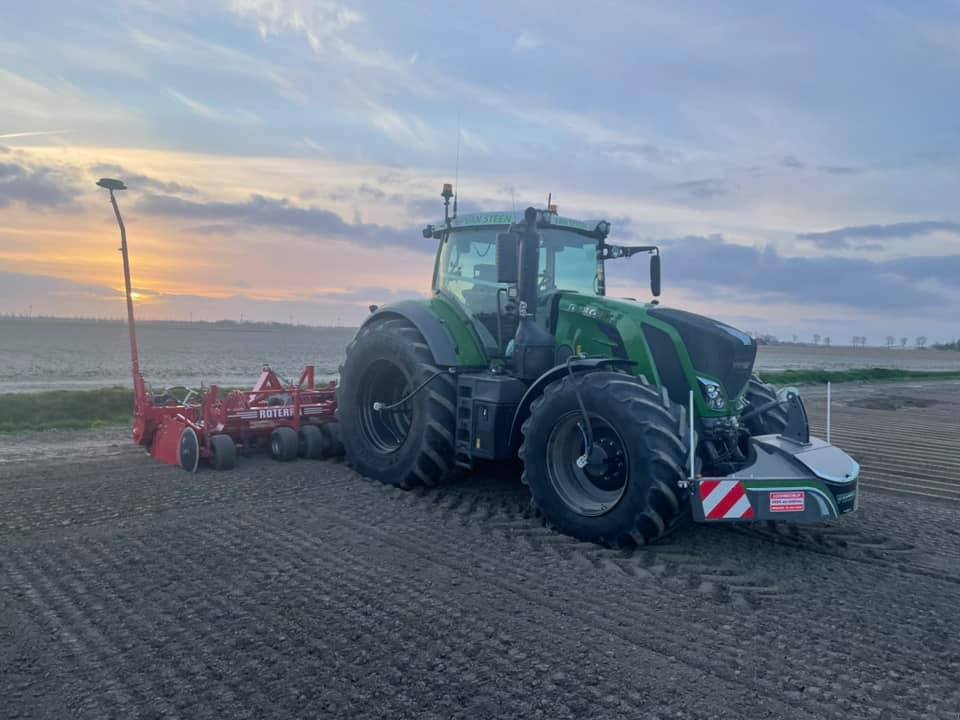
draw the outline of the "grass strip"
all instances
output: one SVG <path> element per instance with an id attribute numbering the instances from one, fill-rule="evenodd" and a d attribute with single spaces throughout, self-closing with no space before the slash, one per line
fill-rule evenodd
<path id="1" fill-rule="evenodd" d="M 61 429 L 70 430 L 129 424 L 132 420 L 133 394 L 132 389 L 114 387 L 94 390 L 61 390 L 27 393 L 14 393 L 0 394 L 0 433 Z M 882 368 L 867 368 L 834 371 L 828 370 L 804 370 L 760 371 L 762 380 L 779 386 L 792 385 L 857 382 L 869 383 L 920 380 L 960 380 L 960 371 L 917 371 Z"/>
<path id="2" fill-rule="evenodd" d="M 133 395 L 132 389 L 113 387 L 94 390 L 61 390 L 27 393 L 16 393 L 0 394 L 0 432 L 7 433 L 55 429 L 81 429 L 130 423 L 132 419 Z"/>
<path id="3" fill-rule="evenodd" d="M 759 371 L 759 375 L 764 382 L 780 385 L 814 384 L 859 382 L 864 383 L 927 380 L 951 380 L 960 379 L 960 371 L 920 371 L 883 368 L 860 368 L 844 370 L 827 370 L 805 369 L 774 371 Z"/>

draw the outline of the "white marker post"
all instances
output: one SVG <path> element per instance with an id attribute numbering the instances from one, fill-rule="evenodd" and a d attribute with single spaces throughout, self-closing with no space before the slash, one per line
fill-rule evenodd
<path id="1" fill-rule="evenodd" d="M 831 443 L 831 382 L 828 380 L 827 387 L 827 397 L 826 420 L 826 439 L 827 443 Z"/>
<path id="2" fill-rule="evenodd" d="M 695 451 L 694 428 L 694 393 L 690 390 L 689 397 L 689 478 L 691 481 L 695 480 Z"/>

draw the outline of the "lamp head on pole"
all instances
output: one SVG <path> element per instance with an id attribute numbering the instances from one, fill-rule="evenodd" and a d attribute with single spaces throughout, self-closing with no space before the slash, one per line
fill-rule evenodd
<path id="1" fill-rule="evenodd" d="M 108 178 L 102 178 L 95 183 L 101 187 L 113 191 L 127 190 L 127 186 L 120 180 Z"/>

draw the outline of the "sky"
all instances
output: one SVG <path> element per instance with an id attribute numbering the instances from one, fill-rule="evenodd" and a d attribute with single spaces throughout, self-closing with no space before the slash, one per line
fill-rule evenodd
<path id="1" fill-rule="evenodd" d="M 236 319 L 355 324 L 376 304 L 428 294 L 435 246 L 419 229 L 442 216 L 441 184 L 457 179 L 461 211 L 544 206 L 549 192 L 563 215 L 612 221 L 611 242 L 660 244 L 663 256 L 663 304 L 706 314 L 754 332 L 810 339 L 815 332 L 839 344 L 861 335 L 877 345 L 888 335 L 956 339 L 960 309 L 960 1 L 827 3 L 594 0 L 448 2 L 303 0 L 104 0 L 95 4 L 58 0 L 5 5 L 0 44 L 0 313 L 119 317 L 124 313 L 117 232 L 107 197 L 94 183 L 101 176 L 121 177 L 131 189 L 118 197 L 129 229 L 138 316 L 156 319 Z M 608 294 L 647 298 L 647 264 L 638 258 L 609 265 Z"/>

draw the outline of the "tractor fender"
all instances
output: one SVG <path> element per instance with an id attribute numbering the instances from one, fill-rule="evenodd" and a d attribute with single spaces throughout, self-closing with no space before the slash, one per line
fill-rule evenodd
<path id="1" fill-rule="evenodd" d="M 517 452 L 522 441 L 521 427 L 524 421 L 529 417 L 531 405 L 544 391 L 548 385 L 564 376 L 571 370 L 576 373 L 593 371 L 603 367 L 632 366 L 635 362 L 621 358 L 605 357 L 576 359 L 570 362 L 569 371 L 566 363 L 555 366 L 541 375 L 529 386 L 516 409 L 511 426 L 510 437 L 510 446 L 512 451 Z"/>
<path id="2" fill-rule="evenodd" d="M 435 362 L 438 366 L 455 367 L 459 365 L 456 344 L 444 328 L 442 321 L 425 305 L 416 301 L 405 300 L 375 310 L 362 325 L 365 326 L 392 318 L 404 318 L 413 324 L 422 335 L 433 356 Z"/>

